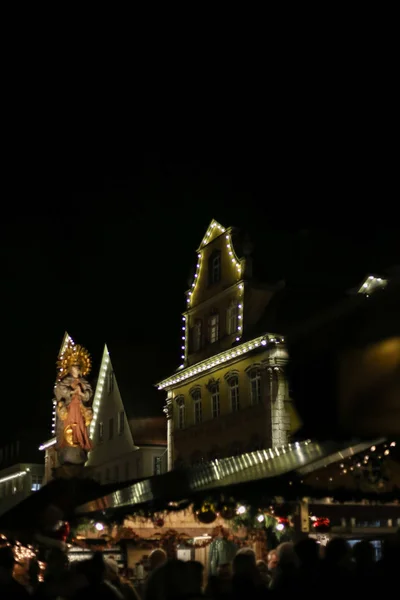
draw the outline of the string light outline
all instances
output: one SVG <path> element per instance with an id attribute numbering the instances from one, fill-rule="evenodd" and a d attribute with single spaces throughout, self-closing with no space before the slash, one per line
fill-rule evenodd
<path id="1" fill-rule="evenodd" d="M 187 292 L 187 307 L 190 308 L 193 295 L 200 277 L 200 273 L 202 262 L 202 254 L 201 250 L 208 244 L 214 231 L 218 230 L 221 234 L 226 233 L 225 237 L 227 250 L 233 264 L 237 271 L 237 276 L 240 280 L 242 267 L 233 245 L 231 233 L 213 218 L 199 247 L 195 274 L 190 288 Z M 243 291 L 244 287 L 243 283 L 239 283 L 239 292 L 240 296 L 238 304 L 238 317 L 236 341 L 239 341 L 243 334 Z M 188 347 L 189 337 L 188 318 L 184 315 L 182 319 L 186 323 L 181 327 L 185 334 L 181 336 L 183 343 L 181 347 L 181 358 L 185 363 L 179 367 L 183 368 L 186 363 L 188 355 Z"/>
<path id="2" fill-rule="evenodd" d="M 367 295 L 367 296 L 372 293 L 377 289 L 386 287 L 388 280 L 370 275 L 364 282 L 361 286 L 357 293 L 361 293 Z"/>
<path id="3" fill-rule="evenodd" d="M 170 386 L 185 380 L 200 373 L 205 373 L 214 367 L 224 363 L 231 359 L 233 359 L 243 355 L 250 351 L 262 346 L 266 346 L 269 342 L 276 343 L 284 342 L 284 338 L 279 337 L 274 334 L 265 334 L 249 341 L 199 362 L 160 382 L 156 384 L 159 390 L 163 389 L 168 386 Z"/>
<path id="4" fill-rule="evenodd" d="M 107 345 L 105 345 L 97 383 L 94 397 L 93 408 L 93 417 L 92 421 L 90 425 L 90 438 L 93 438 L 97 422 L 98 415 L 106 377 L 108 372 L 109 362 L 110 364 L 109 354 L 108 350 Z"/>

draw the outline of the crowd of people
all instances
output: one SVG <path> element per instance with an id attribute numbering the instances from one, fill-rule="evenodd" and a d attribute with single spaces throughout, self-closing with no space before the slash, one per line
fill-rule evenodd
<path id="1" fill-rule="evenodd" d="M 358 542 L 352 549 L 341 537 L 332 538 L 326 546 L 321 546 L 313 538 L 306 538 L 296 543 L 286 542 L 269 552 L 267 561 L 257 560 L 252 548 L 240 548 L 232 562 L 219 565 L 217 574 L 204 579 L 204 566 L 198 561 L 169 560 L 162 549 L 154 550 L 150 556 L 148 576 L 142 589 L 136 590 L 133 585 L 121 576 L 117 563 L 111 558 L 104 558 L 101 553 L 95 553 L 91 559 L 69 565 L 65 554 L 61 552 L 51 552 L 43 582 L 39 583 L 33 576 L 26 586 L 13 579 L 14 559 L 11 547 L 0 548 L 0 598 L 6 600 L 29 598 L 36 600 L 85 600 L 89 599 L 112 600 L 257 600 L 272 598 L 289 598 L 303 594 L 312 599 L 322 594 L 369 597 L 377 597 L 384 588 L 397 590 L 397 569 L 400 564 L 400 536 L 396 535 L 385 543 L 382 558 L 376 562 L 373 545 L 366 540 Z"/>

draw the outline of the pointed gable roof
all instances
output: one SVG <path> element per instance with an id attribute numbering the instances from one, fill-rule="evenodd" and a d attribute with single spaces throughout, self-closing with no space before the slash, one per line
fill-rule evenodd
<path id="1" fill-rule="evenodd" d="M 214 219 L 212 219 L 208 227 L 200 245 L 197 251 L 198 252 L 214 239 L 226 231 L 226 228 L 224 227 Z"/>
<path id="2" fill-rule="evenodd" d="M 92 438 L 96 427 L 98 414 L 100 407 L 100 402 L 102 398 L 104 385 L 108 369 L 109 362 L 110 362 L 108 349 L 105 343 L 97 383 L 94 395 L 93 404 L 93 417 L 92 421 L 90 425 L 90 438 Z"/>

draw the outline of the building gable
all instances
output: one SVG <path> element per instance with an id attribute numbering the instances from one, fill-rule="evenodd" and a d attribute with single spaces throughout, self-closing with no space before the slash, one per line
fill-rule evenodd
<path id="1" fill-rule="evenodd" d="M 106 345 L 105 345 L 93 402 L 93 418 L 90 428 L 90 434 L 94 447 L 89 455 L 88 466 L 97 466 L 127 454 L 136 449 L 118 385 Z"/>
<path id="2" fill-rule="evenodd" d="M 187 310 L 182 317 L 182 352 L 181 357 L 183 361 L 181 368 L 195 363 L 218 350 L 219 342 L 224 337 L 223 348 L 231 347 L 232 343 L 239 341 L 243 334 L 243 312 L 244 284 L 242 276 L 244 272 L 245 264 L 245 259 L 239 260 L 233 245 L 231 228 L 226 228 L 213 219 L 208 228 L 198 249 L 198 261 L 191 286 L 187 293 Z"/>

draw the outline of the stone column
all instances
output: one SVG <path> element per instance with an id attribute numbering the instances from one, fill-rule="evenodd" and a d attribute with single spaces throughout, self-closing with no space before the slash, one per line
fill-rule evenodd
<path id="1" fill-rule="evenodd" d="M 285 403 L 287 391 L 287 387 L 285 378 L 281 368 L 276 366 L 272 369 L 272 383 L 271 406 L 272 443 L 272 447 L 279 446 L 288 443 L 288 435 L 290 428 L 290 417 L 287 413 L 285 407 Z"/>

